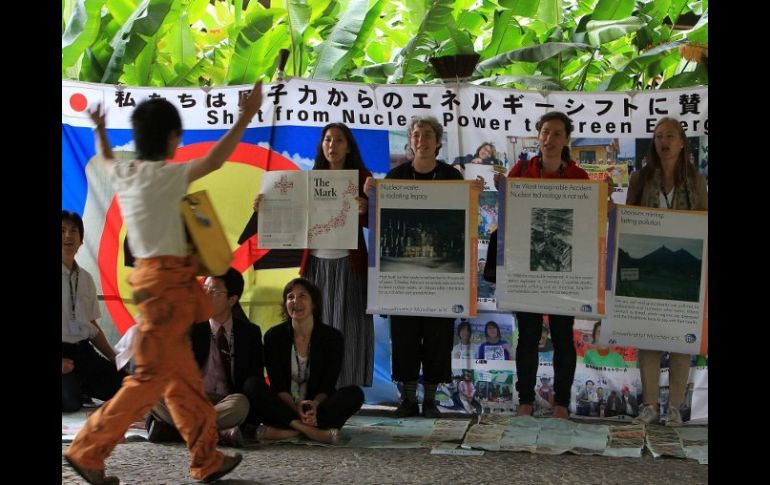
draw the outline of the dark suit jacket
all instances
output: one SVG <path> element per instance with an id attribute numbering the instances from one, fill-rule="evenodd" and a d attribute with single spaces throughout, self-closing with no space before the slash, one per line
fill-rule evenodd
<path id="1" fill-rule="evenodd" d="M 311 400 L 319 393 L 325 393 L 331 396 L 336 390 L 336 385 L 341 369 L 343 357 L 343 336 L 339 331 L 325 324 L 316 322 L 311 333 L 309 359 L 310 373 L 308 378 L 306 399 Z M 272 390 L 276 393 L 284 392 L 291 393 L 291 357 L 293 341 L 293 331 L 290 319 L 270 329 L 265 333 L 265 362 Z"/>
<path id="2" fill-rule="evenodd" d="M 244 383 L 250 377 L 257 377 L 264 383 L 264 367 L 261 330 L 258 325 L 233 317 L 233 352 L 234 366 L 233 379 L 235 388 L 232 392 L 242 392 Z M 211 339 L 210 323 L 207 321 L 194 324 L 191 329 L 191 337 L 194 356 L 201 371 L 208 361 Z"/>

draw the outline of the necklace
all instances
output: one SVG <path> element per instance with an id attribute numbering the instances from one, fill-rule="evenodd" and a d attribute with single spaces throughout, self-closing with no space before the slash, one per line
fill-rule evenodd
<path id="1" fill-rule="evenodd" d="M 435 180 L 436 178 L 438 168 L 438 164 L 437 164 L 432 171 L 433 173 L 431 180 Z M 412 171 L 412 175 L 414 180 L 417 180 L 416 175 L 417 173 L 414 167 L 413 162 L 411 166 Z"/>
<path id="2" fill-rule="evenodd" d="M 666 205 L 668 209 L 672 209 L 672 205 L 675 197 L 676 188 L 675 187 L 672 191 L 672 195 L 671 200 L 670 202 L 667 193 L 666 195 L 662 182 L 661 185 L 660 191 L 664 198 Z"/>
<path id="3" fill-rule="evenodd" d="M 561 177 L 564 171 L 565 167 L 565 163 L 562 161 L 560 164 L 557 175 L 557 179 Z M 539 165 L 539 172 L 540 178 L 544 178 L 543 175 L 544 175 L 543 162 L 541 158 Z"/>

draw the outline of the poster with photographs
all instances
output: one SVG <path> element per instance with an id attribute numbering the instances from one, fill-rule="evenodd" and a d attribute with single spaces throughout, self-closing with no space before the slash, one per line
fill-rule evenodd
<path id="1" fill-rule="evenodd" d="M 498 219 L 498 224 L 504 237 L 498 237 L 498 250 L 496 296 L 498 309 L 577 316 L 584 318 L 600 318 L 604 313 L 605 283 L 605 257 L 607 194 L 607 184 L 601 181 L 550 179 L 506 179 L 504 193 L 504 209 Z"/>
<path id="2" fill-rule="evenodd" d="M 633 346 L 637 348 L 706 355 L 708 350 L 707 331 L 707 288 L 708 212 L 626 207 L 618 207 L 612 225 L 614 229 L 611 258 L 611 287 L 608 299 L 608 316 L 605 320 L 601 341 L 615 345 Z"/>
<path id="3" fill-rule="evenodd" d="M 367 312 L 394 315 L 415 315 L 445 317 L 464 317 L 476 315 L 477 300 L 478 190 L 467 181 L 425 181 L 377 180 L 373 222 L 370 213 L 369 254 L 369 276 Z"/>

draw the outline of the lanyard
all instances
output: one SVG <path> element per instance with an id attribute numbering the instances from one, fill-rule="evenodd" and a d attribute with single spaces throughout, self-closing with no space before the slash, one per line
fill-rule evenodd
<path id="1" fill-rule="evenodd" d="M 432 171 L 433 173 L 431 180 L 435 180 L 437 175 L 438 168 L 438 164 L 437 164 Z M 417 180 L 416 175 L 417 173 L 415 169 L 413 163 L 411 166 L 413 178 L 415 180 Z M 424 180 L 426 179 L 422 179 L 420 180 Z"/>
<path id="2" fill-rule="evenodd" d="M 558 171 L 557 178 L 561 178 L 562 175 L 565 169 L 565 163 L 562 161 L 559 167 Z M 541 158 L 539 165 L 539 178 L 544 178 L 544 174 L 543 165 L 542 159 Z"/>
<path id="3" fill-rule="evenodd" d="M 75 310 L 76 306 L 76 299 L 77 291 L 79 280 L 79 270 L 75 262 L 73 265 L 74 267 L 68 278 L 70 296 L 71 308 L 71 316 L 72 320 L 76 320 L 76 314 Z M 75 285 L 73 290 L 72 279 L 73 272 L 75 277 Z"/>
<path id="4" fill-rule="evenodd" d="M 661 194 L 663 195 L 666 205 L 668 209 L 672 209 L 672 205 L 675 197 L 676 189 L 676 188 L 673 189 L 672 194 L 671 201 L 669 201 L 668 197 L 663 188 L 662 183 L 661 186 Z"/>
<path id="5" fill-rule="evenodd" d="M 309 356 L 310 352 L 309 343 L 308 344 L 308 352 L 304 368 L 302 367 L 299 359 L 299 354 L 295 343 L 292 343 L 293 347 L 295 360 L 297 369 L 297 384 L 298 388 L 302 385 L 308 381 L 309 373 Z"/>

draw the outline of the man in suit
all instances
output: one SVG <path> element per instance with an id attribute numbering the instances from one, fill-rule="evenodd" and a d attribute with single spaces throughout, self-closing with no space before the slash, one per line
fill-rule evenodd
<path id="1" fill-rule="evenodd" d="M 264 385 L 264 371 L 261 330 L 258 326 L 239 316 L 244 314 L 233 309 L 240 309 L 239 301 L 244 288 L 243 276 L 232 267 L 223 276 L 206 278 L 204 289 L 211 299 L 214 310 L 211 320 L 194 324 L 190 332 L 194 357 L 202 373 L 206 393 L 216 410 L 216 422 L 221 446 L 243 447 L 243 436 L 239 426 L 243 424 L 249 414 L 249 400 L 243 392 L 248 381 L 249 387 Z M 148 439 L 153 442 L 181 440 L 165 403 L 161 400 L 152 410 L 147 420 Z"/>

